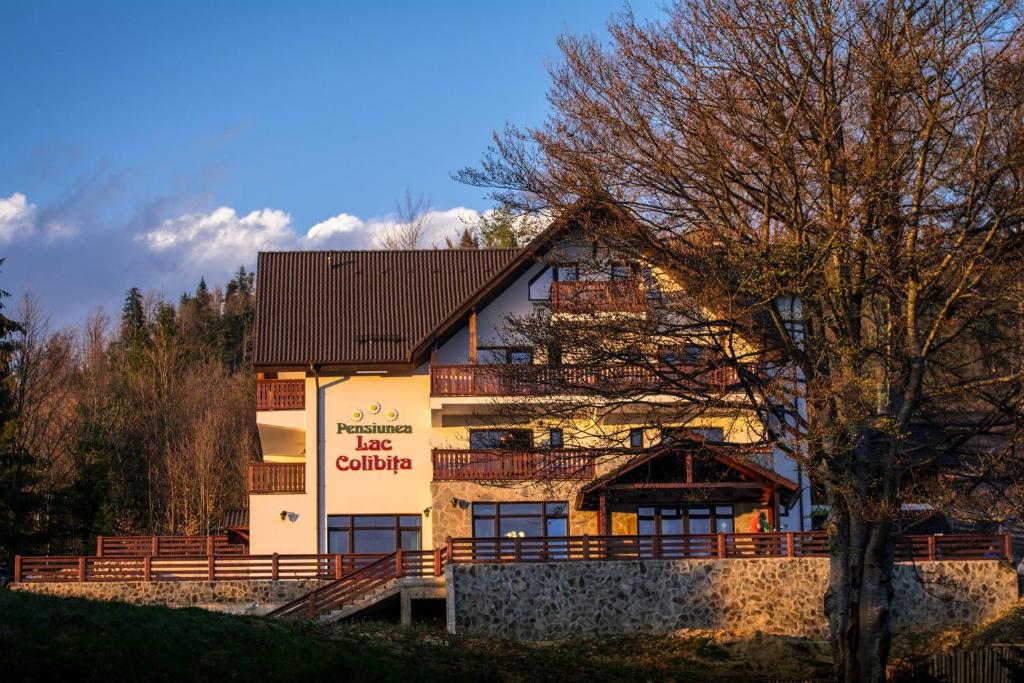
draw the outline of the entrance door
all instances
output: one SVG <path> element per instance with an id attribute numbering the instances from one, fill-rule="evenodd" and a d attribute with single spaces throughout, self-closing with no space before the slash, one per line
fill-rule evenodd
<path id="1" fill-rule="evenodd" d="M 676 506 L 637 506 L 637 524 L 638 534 L 641 538 L 638 542 L 641 555 L 646 557 L 657 556 L 670 556 L 688 557 L 713 555 L 715 544 L 709 535 L 720 533 L 734 533 L 734 513 L 732 505 L 700 505 Z M 678 537 L 670 539 L 646 539 L 642 537 Z"/>

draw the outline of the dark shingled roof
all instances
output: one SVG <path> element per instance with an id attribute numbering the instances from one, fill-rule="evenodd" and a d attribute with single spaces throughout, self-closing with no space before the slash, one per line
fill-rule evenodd
<path id="1" fill-rule="evenodd" d="M 336 251 L 260 252 L 257 270 L 258 284 L 255 322 L 254 365 L 261 366 L 339 365 L 411 362 L 414 349 L 515 259 L 520 249 L 450 249 L 407 251 Z"/>

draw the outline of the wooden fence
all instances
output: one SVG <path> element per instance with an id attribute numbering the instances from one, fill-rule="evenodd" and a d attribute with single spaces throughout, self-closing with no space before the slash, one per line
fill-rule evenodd
<path id="1" fill-rule="evenodd" d="M 455 563 L 546 562 L 573 561 L 667 559 L 828 557 L 828 535 L 824 532 L 776 532 L 778 533 L 681 535 L 675 536 L 588 536 L 448 539 L 447 556 Z M 916 536 L 901 537 L 896 543 L 896 561 L 910 561 L 1007 559 L 1012 556 L 1009 535 L 984 535 Z"/>
<path id="2" fill-rule="evenodd" d="M 657 536 L 588 536 L 493 538 L 448 538 L 444 549 L 396 552 L 395 576 L 439 574 L 443 562 L 476 563 L 595 561 L 633 560 L 827 557 L 829 537 L 823 532 L 780 532 L 776 533 Z M 137 556 L 15 557 L 15 582 L 104 581 L 149 581 L 295 579 L 314 578 L 337 579 L 376 563 L 382 556 L 378 554 L 266 555 L 185 555 L 175 556 L 146 554 Z M 896 561 L 975 560 L 1002 560 L 1012 557 L 1010 535 L 968 535 L 904 536 L 897 541 Z"/>
<path id="3" fill-rule="evenodd" d="M 410 577 L 440 577 L 447 562 L 446 548 L 436 548 L 432 550 L 401 550 L 381 558 L 347 575 L 271 612 L 268 616 L 287 619 L 313 619 L 352 604 L 376 589 L 395 579 Z"/>
<path id="4" fill-rule="evenodd" d="M 171 581 L 338 579 L 379 559 L 381 554 L 330 554 L 274 555 L 246 555 L 174 556 L 156 555 L 97 557 L 90 556 L 42 557 L 15 557 L 15 582 L 38 583 L 58 582 Z"/>
<path id="5" fill-rule="evenodd" d="M 305 382 L 301 380 L 256 380 L 256 403 L 257 410 L 304 410 Z"/>
<path id="6" fill-rule="evenodd" d="M 300 493 L 305 492 L 305 463 L 297 463 L 253 462 L 248 464 L 247 487 L 249 494 Z"/>
<path id="7" fill-rule="evenodd" d="M 247 546 L 229 542 L 228 537 L 223 535 L 212 536 L 96 536 L 96 557 L 159 555 L 173 556 L 240 555 L 248 553 Z"/>
<path id="8" fill-rule="evenodd" d="M 589 480 L 595 477 L 594 455 L 578 450 L 549 449 L 532 451 L 443 449 L 432 449 L 433 481 L 488 481 L 546 479 L 574 480 L 578 479 Z"/>
<path id="9" fill-rule="evenodd" d="M 622 365 L 611 365 L 604 367 L 530 364 L 516 365 L 467 364 L 463 365 L 431 365 L 431 396 L 529 396 L 584 393 L 595 390 L 607 392 L 618 391 L 646 391 L 657 392 L 682 384 L 723 389 L 736 384 L 738 376 L 734 368 L 726 367 L 711 368 L 704 366 L 666 368 L 655 371 L 642 366 Z"/>

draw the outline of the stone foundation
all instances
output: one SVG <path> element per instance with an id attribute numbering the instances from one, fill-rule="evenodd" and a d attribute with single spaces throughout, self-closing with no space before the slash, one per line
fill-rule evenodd
<path id="1" fill-rule="evenodd" d="M 291 601 L 323 585 L 326 581 L 308 579 L 281 581 L 183 581 L 67 583 L 13 583 L 11 589 L 61 597 L 78 597 L 90 599 L 115 601 L 141 605 L 193 606 L 222 611 L 261 614 L 277 606 Z"/>
<path id="2" fill-rule="evenodd" d="M 823 611 L 823 597 L 828 578 L 828 558 L 753 559 L 584 562 L 537 564 L 467 564 L 448 566 L 448 621 L 451 632 L 483 634 L 530 641 L 551 640 L 578 635 L 618 634 L 696 629 L 726 630 L 740 635 L 758 633 L 825 639 L 829 629 Z M 961 624 L 976 624 L 994 617 L 1017 603 L 1017 575 L 1008 563 L 993 561 L 942 561 L 896 567 L 894 582 L 896 596 L 892 607 L 894 631 L 935 630 Z"/>

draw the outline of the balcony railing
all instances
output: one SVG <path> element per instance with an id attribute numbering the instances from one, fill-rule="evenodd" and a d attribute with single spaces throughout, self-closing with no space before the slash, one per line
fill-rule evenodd
<path id="1" fill-rule="evenodd" d="M 642 367 L 625 365 L 596 368 L 588 366 L 506 365 L 469 364 L 465 365 L 436 365 L 431 367 L 431 396 L 536 396 L 581 393 L 594 390 L 607 391 L 634 390 L 646 387 L 656 393 L 662 388 L 676 388 L 683 383 L 690 383 L 696 388 L 725 388 L 737 383 L 736 370 L 728 367 L 704 369 L 694 368 L 692 374 L 681 369 L 658 371 Z"/>
<path id="2" fill-rule="evenodd" d="M 248 492 L 252 494 L 305 493 L 305 463 L 260 463 L 250 463 L 248 471 Z"/>
<path id="3" fill-rule="evenodd" d="M 639 312 L 644 310 L 646 303 L 645 295 L 639 280 L 632 279 L 606 281 L 574 281 L 552 282 L 550 292 L 552 312 L 581 313 L 608 312 Z"/>
<path id="4" fill-rule="evenodd" d="M 434 449 L 432 453 L 433 465 L 433 477 L 435 481 L 491 481 L 548 479 L 557 480 L 588 480 L 594 478 L 594 456 L 585 452 L 558 449 L 531 451 L 475 450 Z"/>
<path id="5" fill-rule="evenodd" d="M 263 411 L 278 410 L 303 410 L 305 406 L 304 402 L 305 394 L 305 382 L 301 380 L 256 380 L 256 398 L 257 410 Z"/>

